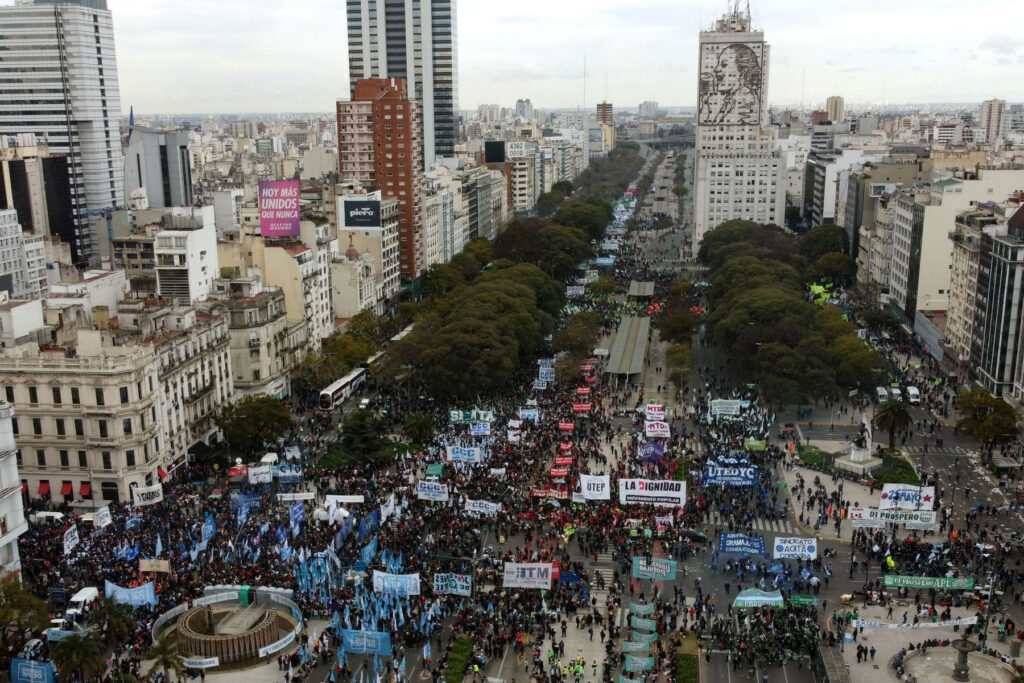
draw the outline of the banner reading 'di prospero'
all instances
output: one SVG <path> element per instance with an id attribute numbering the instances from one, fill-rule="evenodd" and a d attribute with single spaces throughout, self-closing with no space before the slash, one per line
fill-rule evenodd
<path id="1" fill-rule="evenodd" d="M 146 506 L 155 504 L 163 501 L 163 493 L 162 484 L 158 483 L 152 486 L 146 487 L 141 486 L 133 488 L 133 501 L 135 506 Z"/>
<path id="2" fill-rule="evenodd" d="M 416 494 L 419 499 L 444 502 L 449 500 L 449 491 L 447 485 L 432 481 L 425 481 L 421 480 L 417 482 Z"/>
<path id="3" fill-rule="evenodd" d="M 773 548 L 773 559 L 791 558 L 812 560 L 816 558 L 817 550 L 817 544 L 814 538 L 786 537 L 776 537 Z"/>
<path id="4" fill-rule="evenodd" d="M 439 573 L 434 575 L 433 584 L 433 589 L 435 593 L 442 594 L 452 594 L 462 596 L 470 596 L 472 589 L 472 579 L 470 575 L 465 575 L 450 573 Z"/>
<path id="5" fill-rule="evenodd" d="M 373 570 L 373 591 L 379 593 L 383 593 L 400 596 L 420 595 L 420 577 L 419 573 L 409 574 L 394 574 Z"/>
<path id="6" fill-rule="evenodd" d="M 503 576 L 503 584 L 506 589 L 516 587 L 550 590 L 552 577 L 552 563 L 523 563 L 505 562 Z"/>
<path id="7" fill-rule="evenodd" d="M 884 484 L 879 504 L 879 509 L 883 510 L 896 508 L 914 510 L 922 509 L 929 510 L 933 509 L 935 497 L 934 492 L 934 487 L 924 487 L 889 483 Z"/>
<path id="8" fill-rule="evenodd" d="M 685 504 L 686 490 L 685 481 L 669 480 L 619 479 L 619 498 L 620 504 L 652 504 L 658 506 L 680 507 Z"/>

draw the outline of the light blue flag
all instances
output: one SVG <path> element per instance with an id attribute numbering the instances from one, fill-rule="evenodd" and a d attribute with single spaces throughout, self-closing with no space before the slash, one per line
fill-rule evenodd
<path id="1" fill-rule="evenodd" d="M 428 638 L 428 641 L 424 644 L 423 649 L 423 655 L 424 659 L 431 659 L 431 643 Z"/>
<path id="2" fill-rule="evenodd" d="M 157 559 L 161 556 L 163 549 L 162 538 L 158 533 L 158 538 L 156 543 L 155 556 Z"/>

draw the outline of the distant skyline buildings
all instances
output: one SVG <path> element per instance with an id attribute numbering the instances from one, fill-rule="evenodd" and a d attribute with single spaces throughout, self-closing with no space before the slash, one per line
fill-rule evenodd
<path id="1" fill-rule="evenodd" d="M 459 107 L 467 111 L 494 101 L 508 107 L 527 94 L 536 109 L 590 108 L 604 97 L 629 110 L 645 100 L 657 100 L 663 109 L 695 105 L 697 35 L 723 10 L 721 0 L 696 0 L 659 6 L 657 16 L 609 0 L 550 2 L 524 0 L 512 9 L 477 0 L 462 0 L 458 5 Z M 340 6 L 326 0 L 302 0 L 294 5 L 247 4 L 244 12 L 193 12 L 171 0 L 107 0 L 114 15 L 124 113 L 133 104 L 137 113 L 274 112 L 330 112 L 337 98 L 346 95 L 348 80 L 347 39 L 339 37 L 336 22 L 310 19 L 337 16 Z M 1015 16 L 1017 4 L 1004 0 L 944 6 L 941 12 L 920 13 L 919 9 L 872 0 L 833 7 L 807 31 L 805 7 L 795 3 L 752 0 L 755 23 L 773 36 L 771 87 L 766 99 L 771 107 L 824 107 L 826 97 L 841 91 L 849 111 L 891 103 L 977 103 L 993 97 L 1024 103 L 1024 83 L 1005 77 L 1019 55 L 1018 42 L 1008 25 L 983 23 L 984 28 L 965 37 L 961 27 L 978 24 L 979 17 Z M 916 31 L 899 35 L 878 28 L 912 24 Z M 857 43 L 835 44 L 834 35 L 858 34 Z M 583 55 L 587 55 L 587 102 L 583 101 Z M 540 26 L 530 19 L 545 16 Z"/>

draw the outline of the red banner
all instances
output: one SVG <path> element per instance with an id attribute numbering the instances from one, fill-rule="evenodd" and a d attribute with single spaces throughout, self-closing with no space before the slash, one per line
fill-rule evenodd
<path id="1" fill-rule="evenodd" d="M 588 395 L 592 392 L 591 391 L 590 387 L 578 387 L 576 390 L 577 395 Z"/>
<path id="2" fill-rule="evenodd" d="M 559 447 L 561 451 L 567 451 L 571 450 L 572 446 L 571 442 L 560 442 Z"/>
<path id="3" fill-rule="evenodd" d="M 563 478 L 568 476 L 569 470 L 567 467 L 552 467 L 549 472 L 550 476 L 556 478 Z"/>
<path id="4" fill-rule="evenodd" d="M 588 364 L 597 365 L 599 361 L 600 360 L 596 357 L 589 357 L 591 358 L 584 359 L 584 362 Z"/>
<path id="5" fill-rule="evenodd" d="M 534 488 L 530 491 L 533 497 L 544 498 L 548 498 L 561 500 L 565 500 L 569 499 L 570 495 L 568 490 L 549 488 Z"/>
<path id="6" fill-rule="evenodd" d="M 584 372 L 590 372 L 594 369 L 594 365 L 589 363 L 584 363 L 580 365 L 580 370 Z"/>
<path id="7" fill-rule="evenodd" d="M 596 380 L 596 376 L 591 375 L 585 377 L 585 381 L 589 383 L 594 383 Z"/>
<path id="8" fill-rule="evenodd" d="M 555 464 L 559 466 L 567 466 L 572 465 L 573 461 L 573 456 L 559 456 L 555 458 Z"/>
<path id="9" fill-rule="evenodd" d="M 574 422 L 560 421 L 559 424 L 559 430 L 564 431 L 573 431 L 574 427 Z"/>
<path id="10" fill-rule="evenodd" d="M 583 413 L 589 413 L 591 409 L 590 403 L 573 403 L 573 411 Z"/>

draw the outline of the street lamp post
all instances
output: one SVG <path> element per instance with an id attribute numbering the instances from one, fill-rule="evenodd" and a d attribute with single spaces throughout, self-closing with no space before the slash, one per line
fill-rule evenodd
<path id="1" fill-rule="evenodd" d="M 989 584 L 988 589 L 988 597 L 986 603 L 986 608 L 983 616 L 984 622 L 984 626 L 982 638 L 985 647 L 988 647 L 987 636 L 990 618 L 992 611 L 992 595 L 994 584 L 995 573 L 990 571 L 988 575 L 988 580 Z"/>

